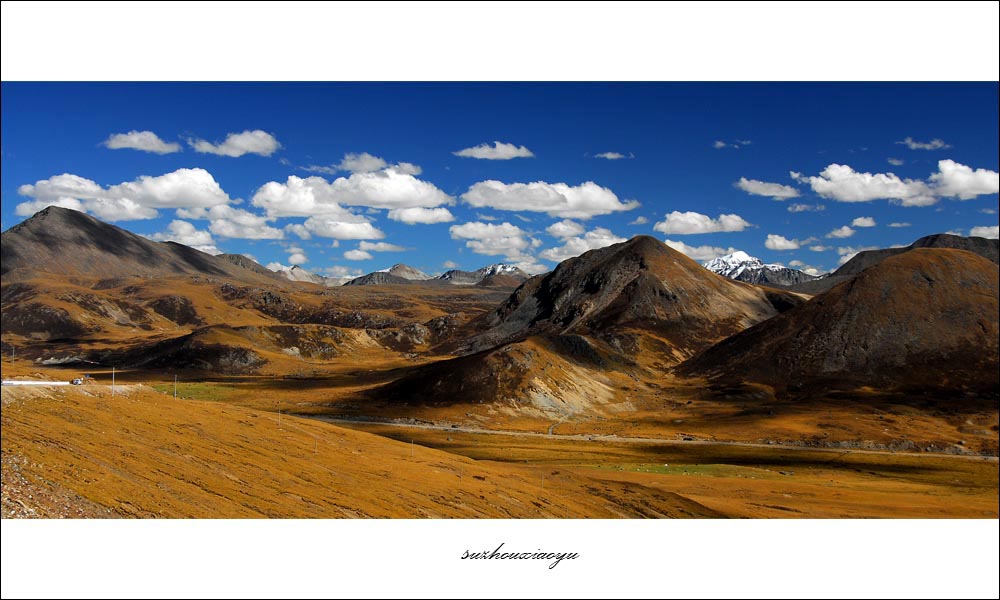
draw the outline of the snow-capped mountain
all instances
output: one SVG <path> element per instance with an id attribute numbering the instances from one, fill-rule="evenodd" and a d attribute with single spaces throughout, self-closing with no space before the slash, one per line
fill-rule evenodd
<path id="1" fill-rule="evenodd" d="M 523 281 L 528 279 L 529 275 L 517 267 L 513 265 L 502 263 L 497 263 L 486 266 L 475 271 L 468 271 L 454 270 L 448 271 L 437 278 L 455 285 L 474 285 L 486 278 L 496 275 L 505 275 Z"/>
<path id="2" fill-rule="evenodd" d="M 325 285 L 326 281 L 326 278 L 320 275 L 308 271 L 297 265 L 290 268 L 282 269 L 278 272 L 283 275 L 291 281 L 315 283 L 321 285 Z"/>
<path id="3" fill-rule="evenodd" d="M 709 270 L 731 279 L 756 284 L 785 286 L 814 280 L 818 277 L 778 264 L 766 264 L 758 258 L 749 255 L 741 250 L 709 261 L 703 264 Z"/>
<path id="4" fill-rule="evenodd" d="M 417 269 L 401 263 L 388 268 L 376 271 L 376 272 L 387 273 L 404 279 L 416 281 L 421 280 L 427 280 L 431 278 L 429 275 Z"/>

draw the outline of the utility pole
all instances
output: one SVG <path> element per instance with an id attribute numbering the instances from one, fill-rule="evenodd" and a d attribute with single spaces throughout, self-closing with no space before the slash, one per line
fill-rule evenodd
<path id="1" fill-rule="evenodd" d="M 174 390 L 173 395 L 175 401 L 177 398 L 177 376 L 175 373 L 174 378 Z"/>
<path id="2" fill-rule="evenodd" d="M 115 391 L 115 368 L 113 365 L 112 380 L 112 385 L 111 396 L 114 397 Z"/>

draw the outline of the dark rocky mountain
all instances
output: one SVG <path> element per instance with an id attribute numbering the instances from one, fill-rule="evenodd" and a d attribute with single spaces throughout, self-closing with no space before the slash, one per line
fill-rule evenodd
<path id="1" fill-rule="evenodd" d="M 134 276 L 143 277 L 159 277 L 190 275 L 237 279 L 245 281 L 275 283 L 272 276 L 238 264 L 231 259 L 210 255 L 178 243 L 153 241 L 74 210 L 51 206 L 0 234 L 1 273 L 5 283 L 30 279 L 40 273 L 51 273 L 65 276 L 109 279 Z"/>
<path id="2" fill-rule="evenodd" d="M 509 274 L 497 273 L 484 278 L 474 285 L 481 287 L 516 288 L 522 284 L 524 280 L 518 277 Z"/>
<path id="3" fill-rule="evenodd" d="M 473 352 L 540 334 L 577 334 L 611 338 L 620 332 L 652 333 L 662 337 L 682 357 L 777 314 L 780 310 L 802 301 L 795 295 L 736 282 L 710 272 L 691 259 L 649 236 L 639 236 L 629 241 L 592 251 L 563 262 L 552 273 L 534 277 L 519 288 L 499 307 L 476 320 L 472 326 L 479 329 L 462 349 Z"/>
<path id="4" fill-rule="evenodd" d="M 378 271 L 355 278 L 343 284 L 349 286 L 374 285 L 401 284 L 405 285 L 414 283 L 414 281 L 385 272 L 381 271 Z"/>
<path id="5" fill-rule="evenodd" d="M 751 381 L 769 384 L 780 390 L 822 390 L 867 386 L 882 388 L 961 389 L 997 393 L 998 381 L 998 270 L 995 263 L 969 251 L 939 248 L 912 248 L 873 264 L 850 279 L 806 303 L 721 342 L 681 365 L 678 373 L 735 381 Z"/>
<path id="6" fill-rule="evenodd" d="M 1000 251 L 1000 241 L 986 238 L 957 236 L 948 234 L 935 234 L 918 239 L 907 247 L 862 251 L 831 274 L 815 280 L 789 286 L 788 289 L 805 294 L 819 294 L 850 278 L 890 257 L 919 248 L 948 248 L 968 251 L 979 255 L 997 264 Z"/>

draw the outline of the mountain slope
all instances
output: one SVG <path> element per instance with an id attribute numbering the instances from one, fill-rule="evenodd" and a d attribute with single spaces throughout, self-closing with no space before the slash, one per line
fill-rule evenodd
<path id="1" fill-rule="evenodd" d="M 728 278 L 753 284 L 787 286 L 813 280 L 818 277 L 777 264 L 766 264 L 758 258 L 749 255 L 741 251 L 737 252 L 713 259 L 703 264 L 707 269 Z"/>
<path id="2" fill-rule="evenodd" d="M 788 288 L 797 292 L 809 294 L 817 294 L 825 291 L 890 257 L 920 248 L 947 248 L 968 251 L 979 255 L 995 263 L 999 261 L 1000 241 L 986 238 L 957 236 L 948 234 L 935 234 L 918 239 L 910 245 L 902 248 L 890 248 L 864 251 L 859 253 L 831 274 L 825 277 L 791 286 Z"/>
<path id="3" fill-rule="evenodd" d="M 78 211 L 50 206 L 0 235 L 1 273 L 5 282 L 30 279 L 38 273 L 48 273 L 106 279 L 131 276 L 154 277 L 181 275 L 198 275 L 274 284 L 273 278 L 225 259 L 210 255 L 174 242 L 156 242 L 103 222 Z"/>
<path id="4" fill-rule="evenodd" d="M 477 351 L 542 333 L 595 335 L 611 340 L 624 331 L 658 335 L 683 357 L 778 313 L 778 307 L 797 304 L 800 300 L 792 294 L 766 290 L 730 280 L 710 272 L 689 258 L 651 237 L 639 236 L 629 241 L 592 251 L 563 262 L 551 273 L 533 278 L 516 290 L 508 300 L 476 321 L 479 331 L 462 350 Z"/>
<path id="5" fill-rule="evenodd" d="M 998 271 L 995 263 L 965 250 L 917 248 L 885 259 L 848 281 L 798 307 L 717 344 L 679 367 L 678 373 L 767 383 L 779 389 L 816 388 L 829 385 L 842 386 L 965 388 L 996 393 L 998 380 Z"/>
<path id="6" fill-rule="evenodd" d="M 427 280 L 431 278 L 424 272 L 405 264 L 399 263 L 387 269 L 378 272 L 384 272 L 394 276 L 409 280 Z"/>
<path id="7" fill-rule="evenodd" d="M 455 285 L 473 285 L 489 277 L 497 275 L 501 275 L 524 281 L 528 279 L 529 275 L 516 266 L 502 263 L 485 266 L 475 271 L 450 270 L 436 278 Z"/>

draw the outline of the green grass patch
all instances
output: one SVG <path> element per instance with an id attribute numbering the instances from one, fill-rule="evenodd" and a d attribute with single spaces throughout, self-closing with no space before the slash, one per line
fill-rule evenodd
<path id="1" fill-rule="evenodd" d="M 216 383 L 186 382 L 178 382 L 176 388 L 178 398 L 185 399 L 225 402 L 240 394 L 246 394 L 245 390 L 241 390 L 236 386 Z M 164 383 L 162 384 L 154 384 L 150 386 L 157 391 L 172 396 L 174 392 L 174 383 Z"/>

